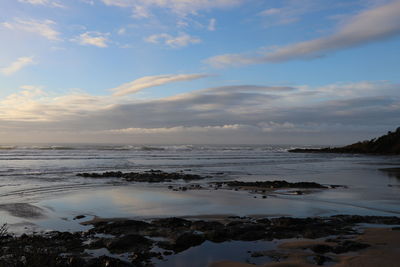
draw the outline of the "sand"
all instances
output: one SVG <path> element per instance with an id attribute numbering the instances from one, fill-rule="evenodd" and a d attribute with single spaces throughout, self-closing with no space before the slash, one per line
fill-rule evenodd
<path id="1" fill-rule="evenodd" d="M 400 230 L 393 230 L 389 228 L 374 228 L 370 229 L 366 229 L 363 234 L 354 238 L 353 240 L 372 245 L 369 248 L 356 252 L 336 256 L 336 263 L 329 266 L 340 267 L 391 267 L 400 266 Z M 318 265 L 311 263 L 306 258 L 314 254 L 311 251 L 303 249 L 312 245 L 321 244 L 321 241 L 303 241 L 298 241 L 283 243 L 279 248 L 279 249 L 288 253 L 289 257 L 285 261 L 274 263 L 268 263 L 260 266 L 269 267 L 303 267 L 318 266 Z M 256 265 L 227 261 L 222 261 L 211 264 L 210 267 L 253 267 Z"/>
<path id="2" fill-rule="evenodd" d="M 45 212 L 42 208 L 32 205 L 28 203 L 11 203 L 7 204 L 0 204 L 0 210 L 2 210 L 6 211 L 11 215 L 15 217 L 24 218 L 29 218 L 33 219 L 44 218 L 45 216 Z"/>

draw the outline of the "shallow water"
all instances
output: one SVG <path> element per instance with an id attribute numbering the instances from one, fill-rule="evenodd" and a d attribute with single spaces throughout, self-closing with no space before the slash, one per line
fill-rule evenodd
<path id="1" fill-rule="evenodd" d="M 259 214 L 271 216 L 326 216 L 335 214 L 386 215 L 400 215 L 400 180 L 377 169 L 400 166 L 400 157 L 349 155 L 287 153 L 288 146 L 138 146 L 58 145 L 56 146 L 15 146 L 0 150 L 0 202 L 4 205 L 16 203 L 28 203 L 43 208 L 43 218 L 32 218 L 11 212 L 9 208 L 0 207 L 1 220 L 11 224 L 34 223 L 41 229 L 76 230 L 82 229 L 77 220 L 72 219 L 77 215 L 84 214 L 88 216 L 150 218 L 166 216 L 194 216 L 208 214 L 224 214 L 247 215 Z M 178 192 L 168 190 L 165 185 L 131 184 L 114 179 L 87 179 L 75 176 L 77 172 L 130 171 L 144 171 L 151 169 L 159 169 L 170 172 L 183 170 L 188 173 L 213 176 L 201 182 L 238 179 L 248 181 L 263 180 L 312 181 L 324 184 L 334 184 L 347 185 L 348 189 L 337 189 L 325 190 L 308 195 L 294 196 L 276 193 L 266 199 L 255 198 L 253 193 L 222 190 L 209 190 Z"/>
<path id="2" fill-rule="evenodd" d="M 153 260 L 153 262 L 156 266 L 169 267 L 187 267 L 189 262 L 191 267 L 203 267 L 215 262 L 227 260 L 233 261 L 244 262 L 254 264 L 264 264 L 268 262 L 272 262 L 272 259 L 266 256 L 260 257 L 251 257 L 251 253 L 255 251 L 264 251 L 276 249 L 277 245 L 285 241 L 282 240 L 278 241 L 235 241 L 220 243 L 214 243 L 206 240 L 202 245 L 195 247 L 189 249 L 176 255 L 166 256 L 164 260 Z"/>

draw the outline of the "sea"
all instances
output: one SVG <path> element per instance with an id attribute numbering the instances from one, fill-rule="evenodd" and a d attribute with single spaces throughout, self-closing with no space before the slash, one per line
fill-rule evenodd
<path id="1" fill-rule="evenodd" d="M 301 217 L 346 214 L 400 216 L 400 177 L 380 170 L 386 168 L 395 168 L 400 166 L 400 157 L 347 154 L 291 153 L 287 150 L 300 146 L 284 145 L 125 145 L 71 144 L 42 145 L 0 145 L 0 223 L 7 223 L 12 231 L 18 232 L 55 230 L 66 231 L 86 230 L 88 226 L 80 225 L 81 220 L 96 218 L 133 218 L 148 219 L 162 217 L 180 216 L 194 218 L 220 216 L 294 216 Z M 176 191 L 168 189 L 169 185 L 176 187 L 188 185 L 184 181 L 156 184 L 127 182 L 117 178 L 107 178 L 101 179 L 78 177 L 77 173 L 114 171 L 131 172 L 143 172 L 150 170 L 161 170 L 167 172 L 182 172 L 209 177 L 203 180 L 190 182 L 204 186 L 203 190 Z M 326 185 L 342 185 L 336 189 L 317 190 L 308 194 L 298 195 L 286 190 L 278 190 L 263 198 L 255 192 L 227 190 L 216 190 L 208 185 L 210 181 L 260 181 L 283 180 L 291 182 L 315 182 Z M 79 215 L 84 215 L 85 219 L 75 219 Z"/>

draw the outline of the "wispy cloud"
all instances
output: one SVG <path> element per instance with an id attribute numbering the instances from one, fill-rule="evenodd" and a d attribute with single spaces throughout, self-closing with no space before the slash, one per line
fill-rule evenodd
<path id="1" fill-rule="evenodd" d="M 306 14 L 314 12 L 318 10 L 330 8 L 336 4 L 334 2 L 330 5 L 325 5 L 322 1 L 306 0 L 283 0 L 279 1 L 280 7 L 270 7 L 257 14 L 263 18 L 263 24 L 268 27 L 275 25 L 284 25 L 293 23 L 298 21 Z"/>
<path id="2" fill-rule="evenodd" d="M 179 15 L 184 16 L 190 14 L 194 14 L 200 11 L 204 10 L 208 10 L 216 8 L 225 8 L 237 6 L 246 1 L 247 0 L 193 0 L 189 1 L 175 0 L 161 0 L 163 1 L 155 0 L 102 0 L 103 3 L 107 5 L 114 6 L 133 8 L 134 16 L 144 18 L 149 17 L 151 13 L 149 9 L 153 8 L 157 8 L 169 10 Z"/>
<path id="3" fill-rule="evenodd" d="M 220 55 L 207 59 L 205 62 L 217 68 L 233 66 L 237 66 L 262 63 L 274 63 L 300 59 L 307 59 L 320 56 L 326 53 L 378 41 L 392 37 L 400 34 L 400 1 L 396 0 L 387 4 L 376 7 L 362 12 L 350 18 L 344 23 L 340 27 L 335 33 L 329 36 L 276 48 L 269 52 L 259 51 L 255 53 L 245 54 L 228 54 Z"/>
<path id="4" fill-rule="evenodd" d="M 232 125 L 228 125 L 208 126 L 192 126 L 188 127 L 182 126 L 169 127 L 151 128 L 131 128 L 117 129 L 106 131 L 106 133 L 117 134 L 152 134 L 156 135 L 160 134 L 177 133 L 199 133 L 222 132 L 226 132 L 228 133 L 232 131 L 246 130 L 250 128 L 252 129 L 256 128 L 248 125 L 243 125 L 236 124 Z"/>
<path id="5" fill-rule="evenodd" d="M 162 43 L 170 47 L 175 48 L 179 48 L 187 46 L 191 44 L 201 43 L 201 39 L 191 36 L 190 35 L 185 33 L 181 33 L 180 35 L 174 36 L 164 33 L 160 33 L 162 34 L 157 34 L 146 37 L 145 40 L 147 42 L 157 44 Z"/>
<path id="6" fill-rule="evenodd" d="M 5 75 L 11 75 L 19 71 L 25 67 L 29 65 L 31 65 L 35 63 L 33 57 L 20 57 L 15 61 L 13 62 L 8 66 L 0 69 L 0 72 Z"/>
<path id="7" fill-rule="evenodd" d="M 140 19 L 147 18 L 151 17 L 151 13 L 148 9 L 148 8 L 142 5 L 134 5 L 132 9 L 132 16 L 135 18 Z"/>
<path id="8" fill-rule="evenodd" d="M 57 30 L 53 29 L 56 24 L 53 20 L 41 20 L 29 19 L 15 18 L 13 21 L 0 23 L 2 26 L 7 28 L 13 30 L 23 31 L 39 35 L 53 41 L 57 41 L 60 40 L 60 34 Z"/>
<path id="9" fill-rule="evenodd" d="M 61 3 L 57 1 L 47 0 L 18 0 L 18 2 L 31 4 L 34 5 L 38 5 L 49 6 L 53 7 L 64 8 L 65 6 L 61 4 Z"/>
<path id="10" fill-rule="evenodd" d="M 91 32 L 85 32 L 76 37 L 71 40 L 82 45 L 87 45 L 96 46 L 101 48 L 105 48 L 108 47 L 108 43 L 111 41 L 108 38 L 109 33 Z"/>
<path id="11" fill-rule="evenodd" d="M 209 31 L 214 31 L 216 30 L 216 26 L 217 20 L 215 18 L 211 18 L 213 19 L 210 19 L 209 24 L 207 28 Z"/>
<path id="12" fill-rule="evenodd" d="M 186 74 L 174 75 L 166 75 L 148 76 L 140 78 L 128 83 L 126 83 L 113 89 L 112 89 L 114 96 L 121 96 L 136 93 L 144 89 L 163 85 L 171 83 L 183 81 L 187 81 L 204 78 L 210 75 L 205 74 Z"/>

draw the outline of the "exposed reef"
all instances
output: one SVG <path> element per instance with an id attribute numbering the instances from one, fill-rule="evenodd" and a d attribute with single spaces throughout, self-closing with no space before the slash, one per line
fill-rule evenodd
<path id="1" fill-rule="evenodd" d="M 323 254 L 330 253 L 340 254 L 367 248 L 368 244 L 347 240 L 347 236 L 359 235 L 360 231 L 355 226 L 360 223 L 400 225 L 400 218 L 396 217 L 364 216 L 339 215 L 329 217 L 301 218 L 282 217 L 278 218 L 265 218 L 235 217 L 212 221 L 198 220 L 188 220 L 181 218 L 165 218 L 148 221 L 126 220 L 108 220 L 88 222 L 93 226 L 89 231 L 72 233 L 55 231 L 42 234 L 15 236 L 5 234 L 0 237 L 0 266 L 29 266 L 33 267 L 38 266 L 152 266 L 152 259 L 162 259 L 169 255 L 179 253 L 192 247 L 201 245 L 205 241 L 219 242 L 234 241 L 251 241 L 296 238 L 328 238 L 326 244 L 309 247 L 315 254 L 316 259 L 321 262 L 328 259 Z M 107 255 L 99 255 L 93 252 L 104 250 Z"/>
<path id="2" fill-rule="evenodd" d="M 221 182 L 217 182 L 214 184 L 221 185 L 225 185 L 229 187 L 235 187 L 233 188 L 241 187 L 245 187 L 249 188 L 249 187 L 262 189 L 265 188 L 275 189 L 284 188 L 297 188 L 308 189 L 306 188 L 315 189 L 325 189 L 329 187 L 313 182 L 295 182 L 293 183 L 282 180 L 276 180 L 274 181 L 259 181 L 253 182 L 233 181 Z"/>
<path id="3" fill-rule="evenodd" d="M 274 181 L 257 181 L 253 182 L 235 181 L 209 182 L 208 186 L 199 184 L 190 184 L 183 186 L 182 185 L 176 186 L 169 185 L 168 189 L 175 191 L 202 190 L 211 190 L 209 189 L 217 190 L 221 189 L 239 191 L 247 191 L 251 193 L 260 194 L 262 198 L 266 198 L 270 194 L 281 194 L 300 195 L 313 193 L 322 190 L 329 189 L 344 188 L 348 188 L 343 185 L 324 185 L 313 182 L 289 182 L 282 180 L 276 180 Z"/>
<path id="4" fill-rule="evenodd" d="M 136 172 L 132 172 L 124 173 L 119 171 L 115 171 L 100 173 L 78 173 L 77 176 L 88 178 L 121 178 L 127 181 L 134 182 L 147 182 L 151 183 L 170 182 L 176 180 L 192 181 L 193 180 L 200 180 L 206 178 L 201 176 L 193 174 L 188 174 L 181 172 L 176 172 L 170 173 L 164 172 L 160 170 L 150 170 L 142 173 Z"/>

